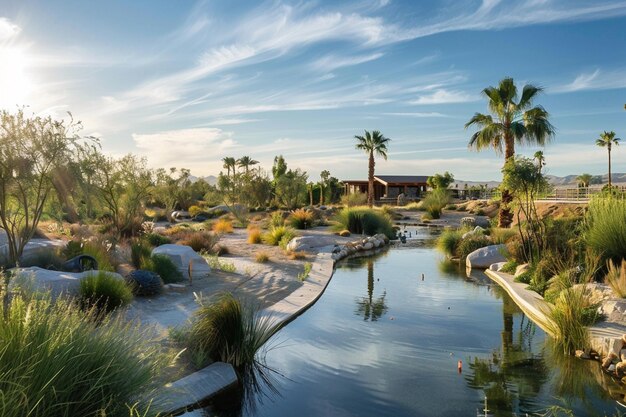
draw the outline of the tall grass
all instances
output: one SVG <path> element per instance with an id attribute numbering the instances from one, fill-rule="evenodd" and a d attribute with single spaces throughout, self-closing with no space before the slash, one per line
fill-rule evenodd
<path id="1" fill-rule="evenodd" d="M 190 332 L 190 341 L 192 349 L 203 351 L 213 360 L 230 363 L 240 371 L 254 363 L 257 352 L 277 330 L 277 326 L 273 324 L 269 317 L 259 317 L 257 308 L 251 304 L 236 297 L 229 293 L 222 293 L 212 302 L 201 305 L 195 314 L 195 319 Z"/>
<path id="2" fill-rule="evenodd" d="M 134 408 L 136 415 L 145 415 L 146 404 L 132 405 L 148 396 L 159 383 L 159 371 L 167 364 L 166 359 L 148 339 L 138 326 L 125 321 L 122 317 L 108 316 L 99 321 L 94 320 L 96 313 L 92 310 L 84 312 L 68 301 L 59 299 L 53 304 L 48 298 L 26 301 L 17 295 L 8 305 L 0 306 L 0 337 L 2 348 L 0 352 L 0 414 L 4 417 L 38 417 L 105 416 L 110 417 L 129 416 L 129 408 Z"/>
<path id="3" fill-rule="evenodd" d="M 589 345 L 589 335 L 586 327 L 594 320 L 590 318 L 590 306 L 588 301 L 588 297 L 584 288 L 577 287 L 575 288 L 568 288 L 562 291 L 556 300 L 554 307 L 549 314 L 549 318 L 551 319 L 550 328 L 553 334 L 556 345 L 566 354 L 571 354 L 580 349 L 586 349 Z"/>
<path id="4" fill-rule="evenodd" d="M 115 271 L 110 250 L 106 247 L 104 243 L 95 241 L 77 241 L 73 240 L 68 242 L 63 252 L 64 256 L 69 259 L 82 254 L 91 256 L 97 260 L 99 270 L 111 271 Z"/>
<path id="5" fill-rule="evenodd" d="M 284 247 L 292 239 L 297 236 L 296 232 L 293 228 L 286 226 L 277 226 L 272 228 L 262 236 L 263 243 L 273 246 L 279 246 Z"/>
<path id="6" fill-rule="evenodd" d="M 351 207 L 362 206 L 367 203 L 367 193 L 356 192 L 354 193 L 346 194 L 341 197 L 341 204 L 345 206 Z"/>
<path id="7" fill-rule="evenodd" d="M 618 297 L 622 298 L 626 298 L 626 260 L 622 259 L 621 268 L 614 263 L 609 261 L 607 267 L 608 265 L 608 270 L 605 276 L 605 282 L 609 284 L 613 291 Z"/>
<path id="8" fill-rule="evenodd" d="M 395 232 L 390 217 L 384 213 L 365 207 L 348 207 L 343 209 L 336 215 L 335 220 L 338 224 L 334 227 L 337 231 L 347 229 L 352 233 L 369 235 L 370 236 L 381 233 L 386 235 L 390 239 L 395 239 Z"/>
<path id="9" fill-rule="evenodd" d="M 216 233 L 233 233 L 234 229 L 231 221 L 227 219 L 218 219 L 213 225 L 213 231 Z"/>
<path id="10" fill-rule="evenodd" d="M 455 257 L 457 252 L 457 247 L 462 239 L 463 232 L 453 229 L 445 229 L 442 233 L 437 240 L 437 248 L 445 254 L 450 257 Z"/>
<path id="11" fill-rule="evenodd" d="M 256 226 L 252 227 L 248 226 L 248 235 L 247 242 L 250 244 L 258 244 L 262 242 L 262 234 L 261 230 L 257 227 Z"/>
<path id="12" fill-rule="evenodd" d="M 444 189 L 435 189 L 422 200 L 421 205 L 425 210 L 427 212 L 431 215 L 433 219 L 439 219 L 442 211 L 444 207 L 448 206 L 450 199 L 450 195 L 448 191 Z"/>
<path id="13" fill-rule="evenodd" d="M 584 235 L 585 243 L 595 251 L 606 259 L 610 259 L 616 262 L 620 261 L 626 253 L 626 199 L 610 198 L 595 198 L 589 203 L 589 207 L 586 219 L 587 223 Z"/>
<path id="14" fill-rule="evenodd" d="M 197 252 L 204 251 L 202 250 L 211 252 L 220 240 L 220 236 L 216 233 L 212 233 L 205 231 L 198 231 L 189 234 L 180 244 L 185 245 L 190 247 Z"/>
<path id="15" fill-rule="evenodd" d="M 485 236 L 481 234 L 473 234 L 468 237 L 461 240 L 458 244 L 456 248 L 456 255 L 462 259 L 466 258 L 469 254 L 476 250 L 492 244 L 492 242 Z"/>
<path id="16" fill-rule="evenodd" d="M 306 209 L 295 209 L 290 215 L 288 219 L 289 224 L 293 227 L 297 229 L 306 229 L 310 228 L 314 225 L 315 215 L 313 211 Z"/>
<path id="17" fill-rule="evenodd" d="M 128 286 L 124 280 L 116 278 L 105 271 L 100 271 L 91 274 L 80 281 L 79 288 L 79 300 L 83 309 L 90 309 L 95 308 L 100 312 L 109 313 L 116 309 L 127 305 L 132 301 L 133 297 L 132 291 Z"/>

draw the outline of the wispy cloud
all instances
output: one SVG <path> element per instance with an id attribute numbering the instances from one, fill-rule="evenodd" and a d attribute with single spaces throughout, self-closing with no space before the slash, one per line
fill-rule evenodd
<path id="1" fill-rule="evenodd" d="M 460 103 L 469 102 L 478 100 L 478 97 L 474 96 L 462 91 L 441 89 L 436 89 L 433 93 L 420 96 L 413 100 L 409 101 L 409 104 L 416 105 L 426 105 L 441 104 Z"/>
<path id="2" fill-rule="evenodd" d="M 346 57 L 334 55 L 328 55 L 317 60 L 311 65 L 315 69 L 325 71 L 332 71 L 339 68 L 357 65 L 377 60 L 385 55 L 383 53 L 378 52 L 366 55 L 350 56 Z"/>
<path id="3" fill-rule="evenodd" d="M 0 17 L 0 41 L 4 41 L 16 37 L 20 33 L 21 29 L 18 25 L 12 22 L 8 19 L 4 17 Z"/>
<path id="4" fill-rule="evenodd" d="M 452 116 L 437 112 L 391 112 L 387 113 L 383 113 L 384 115 L 391 116 L 407 117 L 422 118 L 443 118 L 452 117 Z"/>
<path id="5" fill-rule="evenodd" d="M 571 83 L 555 87 L 550 89 L 551 92 L 560 93 L 564 93 L 588 90 L 596 90 L 619 89 L 626 88 L 626 69 L 607 71 L 601 71 L 600 69 L 596 69 L 595 71 L 578 75 Z"/>

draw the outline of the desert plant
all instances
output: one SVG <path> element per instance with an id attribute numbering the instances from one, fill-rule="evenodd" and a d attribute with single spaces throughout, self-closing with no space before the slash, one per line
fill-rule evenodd
<path id="1" fill-rule="evenodd" d="M 621 298 L 626 298 L 626 260 L 622 259 L 621 268 L 614 263 L 610 261 L 607 264 L 608 270 L 605 276 L 605 282 L 609 284 L 616 295 Z"/>
<path id="2" fill-rule="evenodd" d="M 508 261 L 502 266 L 501 271 L 505 273 L 512 274 L 514 274 L 516 271 L 518 264 L 517 262 L 513 261 Z"/>
<path id="3" fill-rule="evenodd" d="M 159 275 L 165 284 L 180 282 L 184 280 L 183 276 L 176 266 L 169 257 L 165 255 L 155 254 L 149 258 L 141 265 L 141 269 L 152 271 Z"/>
<path id="4" fill-rule="evenodd" d="M 262 233 L 260 229 L 256 227 L 248 227 L 248 235 L 247 242 L 251 244 L 258 244 L 262 242 Z"/>
<path id="5" fill-rule="evenodd" d="M 212 228 L 215 233 L 233 233 L 234 229 L 233 230 L 233 225 L 231 221 L 227 219 L 221 218 L 216 221 L 213 224 Z"/>
<path id="6" fill-rule="evenodd" d="M 276 211 L 271 214 L 269 223 L 270 227 L 276 227 L 283 226 L 285 223 L 285 219 L 282 211 Z"/>
<path id="7" fill-rule="evenodd" d="M 626 199 L 621 199 L 609 197 L 607 198 L 595 198 L 589 204 L 589 208 L 586 219 L 586 227 L 584 233 L 584 237 L 585 243 L 604 258 L 619 262 L 626 253 Z"/>
<path id="8" fill-rule="evenodd" d="M 426 196 L 422 202 L 422 207 L 430 214 L 433 219 L 437 219 L 440 218 L 441 212 L 445 206 L 449 204 L 450 196 L 448 190 L 439 188 L 434 190 Z"/>
<path id="9" fill-rule="evenodd" d="M 172 243 L 171 239 L 158 233 L 148 233 L 143 236 L 144 240 L 148 242 L 151 246 L 156 247 L 166 244 L 168 244 Z"/>
<path id="10" fill-rule="evenodd" d="M 241 300 L 229 293 L 223 293 L 210 302 L 202 304 L 195 314 L 195 320 L 190 331 L 190 343 L 193 350 L 200 350 L 206 353 L 212 360 L 226 362 L 231 364 L 240 371 L 254 363 L 257 352 L 277 330 L 277 326 L 273 324 L 269 316 L 259 317 L 258 308 L 247 301 Z"/>
<path id="11" fill-rule="evenodd" d="M 459 258 L 463 259 L 467 257 L 470 253 L 476 250 L 486 246 L 491 245 L 491 241 L 485 236 L 481 234 L 473 234 L 468 237 L 462 240 L 458 243 L 456 253 Z"/>
<path id="12" fill-rule="evenodd" d="M 415 211 L 423 211 L 425 210 L 421 202 L 412 202 L 403 207 L 404 210 Z"/>
<path id="13" fill-rule="evenodd" d="M 138 410 L 147 410 L 143 399 L 148 398 L 151 391 L 161 384 L 159 373 L 167 364 L 167 359 L 150 340 L 148 335 L 136 324 L 130 323 L 121 316 L 111 315 L 94 321 L 97 312 L 90 310 L 86 312 L 77 308 L 75 304 L 63 299 L 58 299 L 53 303 L 49 298 L 26 300 L 16 295 L 8 305 L 0 305 L 0 339 L 2 343 L 0 354 L 0 413 L 3 417 L 44 416 L 129 416 L 128 409 L 139 400 Z"/>
<path id="14" fill-rule="evenodd" d="M 312 264 L 309 262 L 304 263 L 303 272 L 298 274 L 297 278 L 299 279 L 297 280 L 303 281 L 307 278 L 312 268 Z"/>
<path id="15" fill-rule="evenodd" d="M 269 261 L 270 259 L 270 257 L 268 253 L 266 252 L 257 252 L 255 256 L 255 261 L 258 263 L 265 263 Z"/>
<path id="16" fill-rule="evenodd" d="M 554 307 L 549 314 L 551 321 L 549 325 L 557 346 L 561 348 L 565 354 L 571 354 L 578 349 L 584 349 L 589 346 L 589 336 L 586 328 L 594 318 L 590 318 L 589 309 L 590 307 L 586 291 L 580 287 L 564 289 L 557 298 Z"/>
<path id="17" fill-rule="evenodd" d="M 455 257 L 457 252 L 457 247 L 462 239 L 462 232 L 458 230 L 452 229 L 445 229 L 442 233 L 437 240 L 437 248 L 449 257 Z"/>
<path id="18" fill-rule="evenodd" d="M 183 245 L 190 246 L 195 252 L 206 251 L 211 252 L 219 241 L 219 236 L 218 234 L 202 231 L 189 234 L 181 243 Z"/>
<path id="19" fill-rule="evenodd" d="M 289 259 L 294 260 L 303 260 L 307 258 L 307 253 L 303 251 L 289 251 L 288 254 Z"/>
<path id="20" fill-rule="evenodd" d="M 211 255 L 203 251 L 202 255 L 206 260 L 209 266 L 213 269 L 231 273 L 236 273 L 236 266 L 231 262 L 227 262 L 219 259 L 219 256 L 215 255 Z"/>
<path id="21" fill-rule="evenodd" d="M 291 214 L 288 219 L 289 224 L 296 229 L 307 229 L 312 227 L 314 223 L 315 218 L 315 214 L 313 211 L 305 209 L 295 209 Z"/>
<path id="22" fill-rule="evenodd" d="M 80 281 L 79 290 L 79 301 L 83 309 L 90 309 L 95 307 L 98 311 L 108 313 L 118 308 L 128 305 L 133 299 L 132 291 L 128 286 L 124 280 L 115 277 L 105 271 L 100 271 L 91 274 Z"/>
<path id="23" fill-rule="evenodd" d="M 356 149 L 364 151 L 368 156 L 368 182 L 367 205 L 371 208 L 374 202 L 374 183 L 375 161 L 374 155 L 376 154 L 387 160 L 387 146 L 391 139 L 385 137 L 380 131 L 375 130 L 370 133 L 369 131 L 365 131 L 365 136 L 355 135 L 355 139 L 357 140 Z"/>
<path id="24" fill-rule="evenodd" d="M 82 254 L 91 256 L 95 258 L 98 264 L 98 270 L 113 271 L 115 270 L 111 256 L 110 248 L 106 246 L 106 243 L 97 241 L 86 241 L 82 242 L 76 241 L 69 241 L 63 252 L 64 256 L 69 259 Z"/>
<path id="25" fill-rule="evenodd" d="M 146 244 L 143 240 L 137 240 L 132 242 L 130 247 L 131 249 L 131 259 L 132 265 L 136 268 L 141 269 L 142 267 L 151 256 L 151 247 Z"/>
<path id="26" fill-rule="evenodd" d="M 494 244 L 504 244 L 512 238 L 516 236 L 518 233 L 516 230 L 504 228 L 494 227 L 490 229 L 490 235 L 492 240 Z"/>
<path id="27" fill-rule="evenodd" d="M 362 206 L 367 203 L 367 194 L 358 191 L 353 193 L 347 194 L 342 196 L 340 201 L 342 205 L 350 207 Z"/>
<path id="28" fill-rule="evenodd" d="M 390 239 L 395 239 L 395 232 L 391 220 L 388 215 L 366 207 L 348 207 L 343 209 L 336 215 L 335 220 L 337 223 L 335 229 L 340 231 L 346 229 L 355 234 L 364 234 L 370 236 L 381 233 L 386 235 Z"/>
<path id="29" fill-rule="evenodd" d="M 272 227 L 269 231 L 265 233 L 262 237 L 264 243 L 273 246 L 278 246 L 282 242 L 286 240 L 288 241 L 297 236 L 296 232 L 293 228 L 286 226 L 278 226 L 276 227 Z"/>

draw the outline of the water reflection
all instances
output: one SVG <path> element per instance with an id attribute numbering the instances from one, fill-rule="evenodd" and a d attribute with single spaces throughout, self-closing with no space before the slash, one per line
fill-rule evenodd
<path id="1" fill-rule="evenodd" d="M 371 259 L 367 259 L 367 297 L 364 297 L 357 299 L 357 307 L 356 314 L 363 316 L 364 321 L 376 321 L 380 318 L 387 312 L 388 308 L 385 303 L 386 291 L 383 291 L 382 295 L 374 299 L 373 297 L 374 289 L 374 261 Z"/>

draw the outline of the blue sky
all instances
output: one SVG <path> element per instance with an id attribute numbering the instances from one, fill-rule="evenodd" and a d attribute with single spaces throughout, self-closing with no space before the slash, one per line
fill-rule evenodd
<path id="1" fill-rule="evenodd" d="M 475 111 L 488 111 L 479 91 L 510 75 L 520 84 L 532 83 L 546 88 L 536 103 L 545 106 L 558 130 L 554 142 L 544 150 L 549 174 L 606 173 L 606 152 L 593 144 L 602 130 L 613 130 L 626 140 L 626 1 L 534 0 L 446 0 L 412 1 L 390 0 L 324 1 L 179 1 L 163 0 L 88 2 L 80 0 L 60 1 L 0 0 L 0 106 L 29 105 L 33 112 L 63 117 L 67 110 L 84 123 L 84 133 L 100 137 L 105 151 L 116 156 L 131 152 L 146 156 L 152 166 L 191 168 L 195 175 L 218 174 L 222 157 L 250 155 L 269 169 L 274 156 L 283 153 L 289 166 L 305 168 L 314 180 L 324 168 L 339 178 L 366 178 L 367 158 L 354 149 L 353 135 L 377 128 L 391 139 L 388 161 L 378 161 L 377 173 L 427 175 L 448 170 L 461 180 L 499 179 L 502 159 L 489 149 L 479 153 L 466 148 L 471 132 L 462 127 Z M 613 172 L 626 172 L 626 144 L 613 152 Z M 533 155 L 535 148 L 517 148 L 518 153 Z"/>

